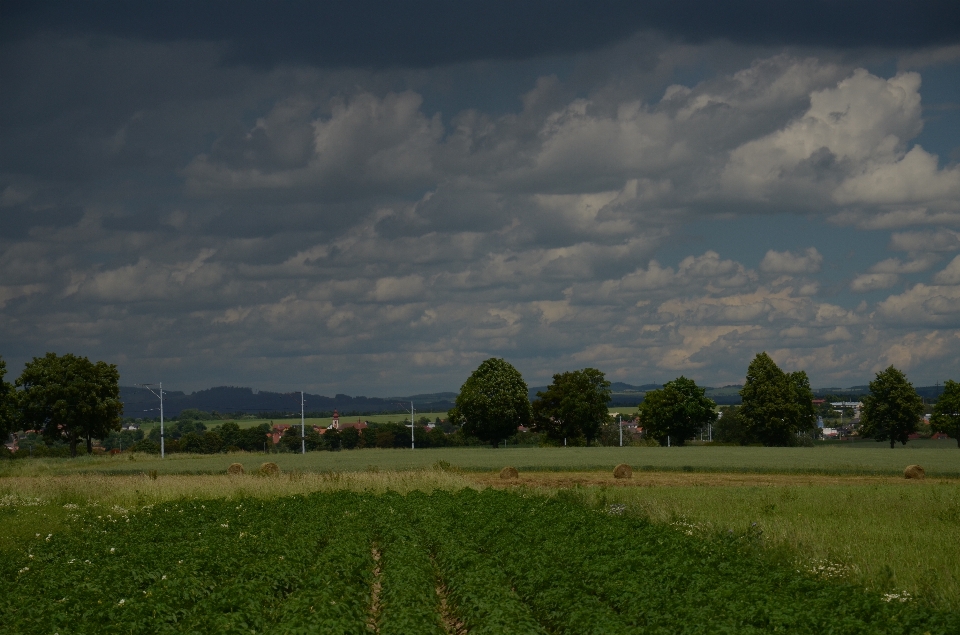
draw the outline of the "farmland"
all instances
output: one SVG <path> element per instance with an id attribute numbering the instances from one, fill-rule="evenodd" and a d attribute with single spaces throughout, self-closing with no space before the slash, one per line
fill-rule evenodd
<path id="1" fill-rule="evenodd" d="M 132 507 L 68 503 L 64 531 L 33 536 L 17 554 L 7 552 L 0 566 L 0 620 L 20 633 L 121 632 L 542 633 L 682 633 L 725 632 L 950 633 L 960 628 L 957 615 L 886 589 L 868 591 L 828 571 L 800 567 L 782 554 L 763 548 L 762 535 L 748 528 L 719 532 L 652 521 L 623 503 L 587 504 L 575 490 L 544 497 L 527 490 L 470 489 L 372 493 L 338 490 L 277 497 L 184 498 Z"/>
<path id="2" fill-rule="evenodd" d="M 619 463 L 626 463 L 643 470 L 662 470 L 773 473 L 811 473 L 857 475 L 900 475 L 905 465 L 922 464 L 930 476 L 960 477 L 960 454 L 953 440 L 940 441 L 914 442 L 893 450 L 882 444 L 870 442 L 855 446 L 826 446 L 807 448 L 692 446 L 668 448 L 658 447 L 614 447 L 526 448 L 492 449 L 487 447 L 441 448 L 421 450 L 367 449 L 335 452 L 283 453 L 268 455 L 285 471 L 299 470 L 303 472 L 423 469 L 443 460 L 468 471 L 494 470 L 509 464 L 523 471 L 606 470 Z M 241 462 L 247 470 L 255 469 L 264 459 L 260 453 L 239 453 L 235 455 L 207 455 L 175 454 L 163 459 L 153 455 L 89 456 L 73 459 L 48 459 L 0 463 L 0 475 L 67 474 L 87 472 L 120 474 L 156 471 L 162 474 L 184 474 L 221 473 L 231 461 Z"/>
<path id="3" fill-rule="evenodd" d="M 356 585 L 364 591 L 339 613 L 324 612 L 317 620 L 352 620 L 382 632 L 504 632 L 489 612 L 494 604 L 507 620 L 533 632 L 685 632 L 659 612 L 704 619 L 685 604 L 697 604 L 733 632 L 758 632 L 789 623 L 793 632 L 811 632 L 813 616 L 844 627 L 833 632 L 951 632 L 944 613 L 960 608 L 960 546 L 952 539 L 960 527 L 960 485 L 956 445 L 912 442 L 907 447 L 847 446 L 796 448 L 683 447 L 367 450 L 289 454 L 174 455 L 164 460 L 144 455 L 0 462 L 0 577 L 19 581 L 0 619 L 25 619 L 24 632 L 100 632 L 101 619 L 117 620 L 117 630 L 239 630 L 241 622 L 254 632 L 310 632 L 320 624 L 287 615 L 318 607 L 303 585 Z M 143 627 L 144 600 L 156 597 L 177 616 Z M 18 613 L 28 592 L 49 602 L 31 618 Z M 926 481 L 904 481 L 902 467 L 917 462 L 928 468 Z M 251 474 L 265 459 L 278 462 L 284 473 L 272 479 Z M 763 602 L 752 596 L 764 570 L 776 592 Z M 622 459 L 635 467 L 632 480 L 615 480 L 609 469 Z M 569 588 L 579 577 L 585 604 L 567 607 Z M 615 593 L 610 577 L 629 594 L 652 594 L 640 606 Z M 520 478 L 503 482 L 497 472 L 505 463 L 520 467 Z M 730 581 L 741 578 L 757 585 L 740 600 Z M 679 607 L 645 584 L 648 577 L 670 591 Z M 227 476 L 224 468 L 233 461 L 244 464 L 247 475 Z M 182 588 L 164 589 L 171 571 L 180 571 Z M 780 589 L 815 599 L 789 604 Z M 256 603 L 230 604 L 259 588 Z M 653 543 L 669 547 L 655 556 L 640 547 Z M 78 622 L 51 622 L 47 615 L 73 616 Z M 92 562 L 86 569 L 68 569 L 69 560 Z M 89 594 L 73 596 L 65 581 Z M 578 554 L 588 544 L 589 560 Z"/>

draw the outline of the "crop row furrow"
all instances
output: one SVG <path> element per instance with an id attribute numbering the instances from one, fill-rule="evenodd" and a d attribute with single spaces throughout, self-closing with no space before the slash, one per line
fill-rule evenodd
<path id="1" fill-rule="evenodd" d="M 378 635 L 407 635 L 413 633 L 428 635 L 443 635 L 444 630 L 440 620 L 439 599 L 436 593 L 436 581 L 428 547 L 408 525 L 384 523 L 379 530 L 381 554 L 381 574 L 380 613 L 378 623 Z"/>

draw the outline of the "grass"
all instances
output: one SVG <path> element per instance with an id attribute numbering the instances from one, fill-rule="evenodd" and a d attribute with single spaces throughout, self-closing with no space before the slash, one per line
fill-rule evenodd
<path id="1" fill-rule="evenodd" d="M 821 569 L 850 579 L 859 584 L 886 592 L 906 591 L 937 606 L 960 608 L 960 482 L 949 480 L 918 482 L 890 482 L 879 479 L 873 483 L 857 483 L 745 486 L 713 486 L 588 487 L 582 490 L 585 500 L 594 505 L 624 504 L 636 513 L 698 533 L 760 532 L 768 547 L 794 553 L 800 567 L 810 570 Z"/>
<path id="2" fill-rule="evenodd" d="M 660 447 L 623 447 L 518 448 L 496 449 L 481 447 L 413 450 L 405 449 L 370 449 L 334 452 L 312 452 L 305 455 L 286 453 L 269 455 L 284 471 L 299 470 L 303 472 L 424 469 L 442 460 L 468 471 L 489 471 L 511 465 L 522 471 L 608 470 L 619 463 L 626 463 L 640 470 L 661 470 L 766 473 L 809 473 L 866 475 L 902 475 L 905 465 L 921 464 L 929 476 L 960 477 L 960 452 L 951 440 L 933 441 L 926 448 L 913 444 L 894 449 L 878 444 L 861 447 L 825 446 L 810 448 L 775 448 L 714 446 Z M 210 455 L 172 454 L 163 459 L 152 455 L 85 456 L 74 459 L 32 459 L 0 463 L 0 476 L 62 475 L 88 472 L 122 474 L 156 471 L 163 474 L 223 473 L 231 462 L 241 462 L 249 472 L 266 459 L 260 452 Z"/>

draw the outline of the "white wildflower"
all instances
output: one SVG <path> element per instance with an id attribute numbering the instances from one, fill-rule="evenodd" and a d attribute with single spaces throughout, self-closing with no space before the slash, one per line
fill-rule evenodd
<path id="1" fill-rule="evenodd" d="M 28 571 L 29 571 L 29 567 L 24 567 L 17 572 L 20 574 L 22 574 Z"/>
<path id="2" fill-rule="evenodd" d="M 903 591 L 899 593 L 887 593 L 883 595 L 882 599 L 887 602 L 899 601 L 900 603 L 908 602 L 911 598 L 910 594 L 906 591 Z"/>
<path id="3" fill-rule="evenodd" d="M 121 598 L 118 602 L 118 606 L 123 606 L 125 603 L 125 599 Z"/>
<path id="4" fill-rule="evenodd" d="M 113 554 L 115 553 L 115 548 L 113 547 L 110 548 L 110 553 Z"/>

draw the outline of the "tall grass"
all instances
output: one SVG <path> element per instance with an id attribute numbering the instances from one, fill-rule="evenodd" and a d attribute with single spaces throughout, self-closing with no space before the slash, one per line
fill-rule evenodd
<path id="1" fill-rule="evenodd" d="M 622 504 L 634 513 L 676 526 L 678 530 L 709 535 L 728 532 L 757 535 L 770 548 L 785 551 L 799 566 L 826 576 L 843 575 L 865 586 L 887 592 L 905 591 L 940 607 L 960 608 L 960 482 L 930 480 L 922 482 L 803 486 L 675 487 L 589 487 L 580 489 L 585 500 L 592 505 Z"/>

